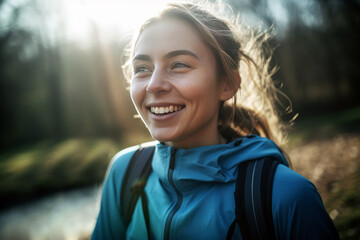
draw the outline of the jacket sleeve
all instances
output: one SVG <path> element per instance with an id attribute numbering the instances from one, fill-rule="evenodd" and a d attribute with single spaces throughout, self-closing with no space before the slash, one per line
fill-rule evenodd
<path id="1" fill-rule="evenodd" d="M 307 179 L 288 168 L 280 164 L 274 177 L 272 205 L 274 224 L 277 239 L 339 239 L 339 236 L 335 227 L 324 206 L 321 198 L 314 185 Z"/>
<path id="2" fill-rule="evenodd" d="M 120 152 L 114 157 L 109 166 L 105 179 L 103 186 L 99 214 L 97 219 L 96 224 L 91 237 L 92 240 L 104 240 L 121 239 L 125 239 L 126 235 L 126 231 L 123 219 L 120 212 L 120 196 L 122 181 L 128 164 L 134 152 L 133 148 L 129 149 L 126 149 Z"/>

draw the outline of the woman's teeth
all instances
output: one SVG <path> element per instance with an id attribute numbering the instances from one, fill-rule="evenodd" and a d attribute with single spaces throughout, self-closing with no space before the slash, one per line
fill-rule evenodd
<path id="1" fill-rule="evenodd" d="M 157 107 L 151 107 L 151 112 L 155 114 L 165 114 L 179 111 L 184 108 L 182 107 L 184 106 L 177 106 L 169 105 L 171 106 Z"/>

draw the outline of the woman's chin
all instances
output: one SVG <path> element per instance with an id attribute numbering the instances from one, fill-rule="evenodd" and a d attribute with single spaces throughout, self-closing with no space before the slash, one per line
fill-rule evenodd
<path id="1" fill-rule="evenodd" d="M 168 136 L 164 136 L 163 134 L 155 134 L 150 132 L 153 138 L 158 141 L 161 142 L 170 142 L 174 140 L 172 138 Z"/>
<path id="2" fill-rule="evenodd" d="M 169 136 L 169 134 L 151 134 L 154 139 L 165 144 L 166 145 L 172 146 L 180 140 L 174 136 Z"/>

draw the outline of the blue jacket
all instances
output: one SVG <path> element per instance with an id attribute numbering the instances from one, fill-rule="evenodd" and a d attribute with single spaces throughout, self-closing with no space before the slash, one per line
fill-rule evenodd
<path id="1" fill-rule="evenodd" d="M 150 218 L 151 234 L 153 239 L 201 239 L 214 240 L 225 239 L 228 229 L 235 217 L 234 191 L 237 174 L 237 167 L 240 162 L 267 156 L 275 156 L 283 160 L 284 165 L 279 165 L 274 176 L 272 204 L 273 218 L 277 239 L 339 239 L 336 230 L 324 207 L 320 196 L 312 183 L 300 175 L 288 168 L 286 160 L 274 143 L 267 139 L 255 136 L 247 136 L 230 143 L 189 149 L 176 149 L 157 142 L 152 164 L 153 170 L 144 189 L 148 197 L 148 205 Z M 120 211 L 120 190 L 124 174 L 129 161 L 137 147 L 132 147 L 119 152 L 114 158 L 104 184 L 99 215 L 92 237 L 93 240 L 102 239 L 147 239 L 147 233 L 140 200 L 137 203 L 130 225 L 126 229 Z M 232 239 L 242 239 L 240 231 L 236 229 Z"/>

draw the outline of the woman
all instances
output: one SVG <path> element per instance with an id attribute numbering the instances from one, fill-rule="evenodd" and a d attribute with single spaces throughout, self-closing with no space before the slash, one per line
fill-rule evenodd
<path id="1" fill-rule="evenodd" d="M 277 167 L 273 184 L 272 207 L 275 234 L 277 239 L 337 239 L 337 233 L 314 186 L 310 182 L 287 167 L 286 159 L 274 142 L 281 144 L 280 126 L 274 106 L 275 89 L 271 82 L 271 74 L 268 70 L 268 62 L 259 53 L 259 38 L 255 41 L 251 38 L 238 38 L 235 30 L 231 30 L 229 23 L 196 6 L 188 4 L 170 4 L 162 13 L 144 23 L 132 47 L 129 60 L 125 67 L 129 72 L 131 98 L 139 114 L 153 137 L 158 141 L 152 161 L 152 170 L 145 188 L 149 221 L 148 228 L 145 222 L 142 204 L 138 200 L 129 225 L 125 226 L 124 217 L 120 209 L 121 187 L 126 168 L 137 147 L 126 149 L 117 154 L 114 159 L 104 185 L 100 211 L 93 234 L 91 239 L 147 239 L 149 235 L 153 239 L 226 239 L 230 227 L 235 217 L 234 189 L 237 176 L 237 166 L 244 161 L 275 156 L 283 163 Z M 240 228 L 236 228 L 232 239 L 243 239 Z M 249 44 L 253 44 L 253 48 L 249 48 Z"/>

